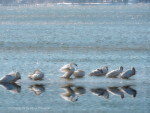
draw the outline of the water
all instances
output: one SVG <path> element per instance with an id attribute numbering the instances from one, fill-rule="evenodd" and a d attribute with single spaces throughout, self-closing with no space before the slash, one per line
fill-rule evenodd
<path id="1" fill-rule="evenodd" d="M 149 80 L 150 65 L 149 67 L 150 55 L 150 4 L 113 5 L 55 5 L 48 4 L 50 5 L 28 5 L 6 6 L 0 6 L 0 70 L 1 68 L 0 75 L 2 76 L 12 71 L 18 71 L 22 74 L 22 79 L 17 85 L 7 84 L 1 84 L 0 93 L 1 96 L 0 101 L 1 112 L 13 112 L 17 113 L 22 112 L 26 113 L 29 112 L 37 113 L 50 112 L 81 112 L 83 113 L 114 112 L 118 113 L 123 112 L 133 112 L 142 113 L 140 112 L 148 113 L 149 111 L 150 99 Z M 115 79 L 111 79 L 103 77 L 90 77 L 88 75 L 92 70 L 106 65 L 112 70 L 118 68 L 119 66 L 123 66 L 125 70 L 135 66 L 137 74 L 129 80 Z M 86 73 L 86 77 L 79 79 L 74 79 L 69 81 L 58 78 L 63 74 L 59 72 L 59 68 L 65 64 L 71 63 L 69 62 L 74 62 L 78 64 L 78 68 L 85 70 Z M 90 90 L 100 88 L 107 90 L 113 87 L 117 90 L 125 86 L 130 86 L 125 88 L 136 90 L 136 96 L 131 95 L 124 93 L 124 97 L 122 100 L 120 96 L 115 96 L 109 92 L 109 98 L 107 99 L 94 95 Z M 45 74 L 45 79 L 42 81 L 32 81 L 27 78 L 27 75 L 35 69 L 41 69 Z M 72 92 L 71 94 L 78 98 L 76 102 L 67 101 L 60 95 L 67 90 Z M 38 88 L 42 91 L 36 92 L 33 88 Z M 81 94 L 77 94 L 78 91 L 77 88 Z"/>

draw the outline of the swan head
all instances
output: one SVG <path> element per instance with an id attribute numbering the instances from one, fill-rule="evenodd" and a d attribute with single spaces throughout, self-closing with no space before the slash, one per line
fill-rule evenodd
<path id="1" fill-rule="evenodd" d="M 123 67 L 121 66 L 120 65 L 120 70 L 123 71 Z"/>
<path id="2" fill-rule="evenodd" d="M 21 79 L 21 76 L 19 72 L 16 72 L 16 75 L 17 79 Z"/>
<path id="3" fill-rule="evenodd" d="M 76 66 L 77 68 L 77 64 L 76 63 L 72 63 L 69 65 L 74 66 Z"/>
<path id="4" fill-rule="evenodd" d="M 136 74 L 136 71 L 134 67 L 132 67 L 133 76 L 134 75 Z"/>
<path id="5" fill-rule="evenodd" d="M 105 66 L 106 70 L 108 70 L 108 66 Z"/>

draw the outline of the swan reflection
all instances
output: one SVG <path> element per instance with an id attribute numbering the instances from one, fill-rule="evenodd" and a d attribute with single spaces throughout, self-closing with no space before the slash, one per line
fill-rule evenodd
<path id="1" fill-rule="evenodd" d="M 120 87 L 110 87 L 106 89 L 108 90 L 107 91 L 112 94 L 118 96 L 120 96 L 123 100 L 124 96 L 124 93 L 118 88 Z"/>
<path id="2" fill-rule="evenodd" d="M 84 87 L 79 86 L 75 86 L 72 84 L 66 84 L 61 87 L 65 92 L 61 93 L 60 95 L 64 100 L 74 102 L 78 101 L 79 96 L 83 95 L 83 93 L 84 95 L 86 91 Z"/>
<path id="3" fill-rule="evenodd" d="M 7 90 L 12 93 L 20 93 L 21 91 L 21 86 L 15 83 L 0 83 L 0 87 Z"/>
<path id="4" fill-rule="evenodd" d="M 107 99 L 109 98 L 109 94 L 107 90 L 102 88 L 97 88 L 95 89 L 91 89 L 91 91 L 94 95 L 102 97 L 106 99 Z"/>
<path id="5" fill-rule="evenodd" d="M 42 84 L 32 84 L 34 85 L 30 85 L 28 89 L 33 92 L 34 92 L 34 94 L 38 96 L 42 94 L 44 91 L 45 93 L 45 86 Z"/>
<path id="6" fill-rule="evenodd" d="M 127 94 L 133 97 L 136 97 L 137 91 L 129 86 L 124 86 L 120 88 L 122 89 L 121 90 L 122 92 Z"/>
<path id="7" fill-rule="evenodd" d="M 137 91 L 134 89 L 130 87 L 132 86 L 128 85 L 127 86 L 115 87 L 100 88 L 94 88 L 90 89 L 91 93 L 97 96 L 102 97 L 106 99 L 108 99 L 110 97 L 110 93 L 111 94 L 115 96 L 121 96 L 119 97 L 123 99 L 125 96 L 124 97 L 125 94 L 129 95 L 133 97 L 136 97 Z"/>

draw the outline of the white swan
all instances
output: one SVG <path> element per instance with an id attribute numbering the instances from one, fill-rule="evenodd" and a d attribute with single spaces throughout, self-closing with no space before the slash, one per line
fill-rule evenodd
<path id="1" fill-rule="evenodd" d="M 119 77 L 125 79 L 127 79 L 136 74 L 136 71 L 134 67 L 130 70 L 128 70 L 122 73 L 121 73 Z"/>
<path id="2" fill-rule="evenodd" d="M 77 78 L 81 78 L 85 76 L 85 72 L 83 70 L 77 69 L 79 70 L 74 71 L 73 75 Z"/>
<path id="3" fill-rule="evenodd" d="M 136 97 L 137 91 L 129 86 L 124 86 L 120 88 L 122 92 L 123 92 L 131 96 Z"/>
<path id="4" fill-rule="evenodd" d="M 43 84 L 33 84 L 35 85 L 30 85 L 29 88 L 30 91 L 32 91 L 37 95 L 38 95 L 42 94 L 45 90 L 45 88 Z"/>
<path id="5" fill-rule="evenodd" d="M 61 77 L 64 78 L 70 78 L 70 76 L 74 73 L 75 69 L 73 66 L 77 66 L 77 64 L 73 63 L 69 64 L 67 64 L 60 68 L 60 71 L 64 73 L 66 73 Z"/>
<path id="6" fill-rule="evenodd" d="M 124 98 L 124 93 L 117 87 L 111 87 L 107 88 L 107 91 L 112 94 L 117 96 L 121 96 L 119 97 Z"/>
<path id="7" fill-rule="evenodd" d="M 123 69 L 122 65 L 119 69 L 113 70 L 107 73 L 106 76 L 106 77 L 110 78 L 114 78 L 118 77 L 121 72 L 122 74 Z"/>
<path id="8" fill-rule="evenodd" d="M 105 66 L 103 67 L 102 67 L 92 71 L 90 74 L 92 76 L 102 76 L 106 74 L 107 74 L 108 70 L 108 68 L 109 67 Z"/>
<path id="9" fill-rule="evenodd" d="M 21 79 L 21 76 L 19 72 L 13 72 L 9 73 L 9 74 L 4 76 L 0 79 L 0 83 L 14 83 L 18 80 Z"/>
<path id="10" fill-rule="evenodd" d="M 95 89 L 91 89 L 91 91 L 94 95 L 102 97 L 106 99 L 107 99 L 109 98 L 109 94 L 107 90 L 102 88 L 97 88 Z"/>
<path id="11" fill-rule="evenodd" d="M 34 72 L 28 75 L 29 78 L 33 80 L 42 80 L 44 77 L 44 73 L 39 70 L 35 70 Z"/>

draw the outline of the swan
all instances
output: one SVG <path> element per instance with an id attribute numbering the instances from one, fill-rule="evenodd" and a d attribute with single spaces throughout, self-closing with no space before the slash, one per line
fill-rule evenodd
<path id="1" fill-rule="evenodd" d="M 21 79 L 21 76 L 19 72 L 13 72 L 9 73 L 9 74 L 4 76 L 0 79 L 0 83 L 14 83 L 18 80 Z"/>
<path id="2" fill-rule="evenodd" d="M 136 71 L 134 67 L 133 68 L 122 73 L 121 73 L 119 77 L 125 79 L 127 79 L 136 74 Z"/>
<path id="3" fill-rule="evenodd" d="M 37 95 L 38 95 L 42 94 L 45 90 L 45 88 L 43 84 L 34 84 L 29 86 L 29 90 L 32 91 Z"/>
<path id="4" fill-rule="evenodd" d="M 91 91 L 94 95 L 102 97 L 106 99 L 110 98 L 109 97 L 109 94 L 107 90 L 102 88 L 94 88 L 96 89 L 91 89 Z"/>
<path id="5" fill-rule="evenodd" d="M 90 74 L 92 76 L 102 76 L 106 74 L 107 74 L 108 70 L 108 68 L 109 67 L 105 66 L 103 67 L 102 67 L 92 71 Z"/>
<path id="6" fill-rule="evenodd" d="M 116 78 L 121 72 L 122 74 L 123 69 L 122 65 L 119 69 L 113 70 L 107 73 L 106 76 L 106 77 L 111 78 Z"/>
<path id="7" fill-rule="evenodd" d="M 28 77 L 33 80 L 42 80 L 44 77 L 44 73 L 39 70 L 35 70 L 35 71 L 32 72 L 34 73 L 29 74 Z"/>
<path id="8" fill-rule="evenodd" d="M 137 91 L 129 86 L 124 86 L 120 88 L 122 92 L 123 92 L 131 96 L 136 97 Z"/>
<path id="9" fill-rule="evenodd" d="M 77 69 L 79 70 L 74 71 L 73 75 L 77 78 L 81 78 L 85 76 L 85 72 L 83 70 Z"/>
<path id="10" fill-rule="evenodd" d="M 124 93 L 117 87 L 111 87 L 107 88 L 107 91 L 112 94 L 117 96 L 121 96 L 122 100 L 124 97 Z"/>
<path id="11" fill-rule="evenodd" d="M 67 64 L 60 68 L 60 70 L 61 72 L 66 73 L 61 77 L 64 78 L 70 78 L 70 76 L 74 73 L 75 69 L 74 66 L 77 66 L 77 64 L 73 63 L 69 64 Z"/>
<path id="12" fill-rule="evenodd" d="M 16 93 L 20 93 L 21 89 L 21 86 L 17 85 L 19 84 L 13 83 L 0 83 L 0 87 L 1 87 L 9 91 L 10 92 L 15 94 Z"/>

